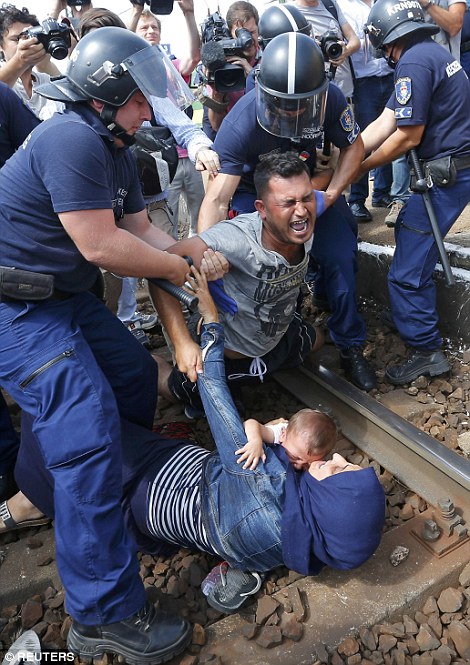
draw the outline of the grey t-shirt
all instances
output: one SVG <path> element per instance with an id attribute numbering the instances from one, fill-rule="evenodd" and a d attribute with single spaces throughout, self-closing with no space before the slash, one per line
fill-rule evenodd
<path id="1" fill-rule="evenodd" d="M 312 244 L 313 237 L 304 245 L 305 253 L 301 262 L 296 265 L 290 265 L 283 256 L 274 251 L 265 249 L 261 244 L 262 224 L 261 216 L 257 212 L 239 215 L 233 220 L 222 221 L 200 234 L 201 239 L 211 248 L 222 252 L 230 263 L 230 270 L 224 277 L 225 292 L 237 302 L 238 311 L 234 316 L 221 312 L 221 320 L 225 327 L 226 347 L 250 357 L 262 356 L 275 347 L 286 331 L 294 316 L 299 289 L 304 280 L 308 264 L 308 252 Z"/>

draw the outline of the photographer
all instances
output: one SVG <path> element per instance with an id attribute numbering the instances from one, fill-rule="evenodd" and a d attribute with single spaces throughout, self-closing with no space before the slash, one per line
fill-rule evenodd
<path id="1" fill-rule="evenodd" d="M 74 28 L 78 25 L 78 22 L 84 13 L 93 7 L 91 0 L 53 0 L 49 16 L 57 20 L 61 20 L 64 18 L 71 18 L 71 21 Z"/>
<path id="2" fill-rule="evenodd" d="M 0 9 L 0 48 L 2 52 L 2 59 L 0 63 L 0 80 L 7 84 L 27 105 L 39 119 L 43 120 L 51 116 L 55 111 L 63 109 L 63 104 L 43 98 L 35 92 L 34 87 L 49 82 L 51 76 L 59 75 L 60 73 L 56 66 L 50 62 L 50 55 L 46 53 L 44 46 L 36 37 L 27 37 L 26 30 L 40 25 L 38 19 L 25 8 L 21 10 L 12 5 L 4 4 Z"/>
<path id="3" fill-rule="evenodd" d="M 252 44 L 239 55 L 229 55 L 225 57 L 226 62 L 243 68 L 245 77 L 249 75 L 253 68 L 258 62 L 260 58 L 258 39 L 258 31 L 259 15 L 257 9 L 251 3 L 240 0 L 231 5 L 227 11 L 226 20 L 229 35 L 236 40 L 238 30 L 242 28 L 251 34 Z M 227 92 L 217 91 L 214 86 L 206 86 L 209 98 L 216 103 L 204 105 L 203 126 L 204 131 L 213 141 L 224 118 L 234 105 L 244 94 L 244 88 L 233 92 Z M 206 64 L 203 58 L 203 65 Z"/>
<path id="4" fill-rule="evenodd" d="M 330 74 L 332 70 L 331 66 L 335 66 L 334 75 L 334 80 L 349 102 L 352 97 L 354 85 L 354 74 L 348 58 L 360 48 L 360 42 L 352 27 L 347 21 L 335 0 L 296 0 L 295 5 L 305 16 L 312 26 L 312 33 L 319 42 L 325 33 L 334 33 L 343 47 L 340 55 L 335 58 L 329 58 Z"/>

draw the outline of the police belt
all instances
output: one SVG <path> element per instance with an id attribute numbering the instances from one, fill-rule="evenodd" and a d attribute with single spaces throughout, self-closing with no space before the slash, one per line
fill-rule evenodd
<path id="1" fill-rule="evenodd" d="M 452 160 L 456 170 L 462 170 L 470 167 L 470 154 L 460 157 L 452 157 Z"/>
<path id="2" fill-rule="evenodd" d="M 470 51 L 470 40 L 462 43 L 461 42 L 460 49 L 460 54 Z"/>
<path id="3" fill-rule="evenodd" d="M 54 276 L 49 274 L 37 273 L 12 267 L 0 266 L 0 302 L 28 301 L 65 300 L 74 295 L 55 288 L 54 283 Z"/>

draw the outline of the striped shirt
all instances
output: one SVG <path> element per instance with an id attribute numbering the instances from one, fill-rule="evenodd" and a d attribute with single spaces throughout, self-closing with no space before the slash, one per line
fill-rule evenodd
<path id="1" fill-rule="evenodd" d="M 200 494 L 200 485 L 202 474 L 202 465 L 209 452 L 196 446 L 188 444 L 180 448 L 177 455 L 173 455 L 158 472 L 153 480 L 148 484 L 147 493 L 147 527 L 150 533 L 159 539 L 194 550 L 202 550 L 213 554 L 217 554 L 210 544 L 202 522 Z"/>

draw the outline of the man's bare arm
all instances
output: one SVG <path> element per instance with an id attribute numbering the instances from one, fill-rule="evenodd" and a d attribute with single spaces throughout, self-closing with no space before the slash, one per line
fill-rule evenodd
<path id="1" fill-rule="evenodd" d="M 222 220 L 227 218 L 229 203 L 240 181 L 240 176 L 236 176 L 219 173 L 214 179 L 210 180 L 207 189 L 204 199 L 201 206 L 198 218 L 198 232 L 202 232 Z"/>

